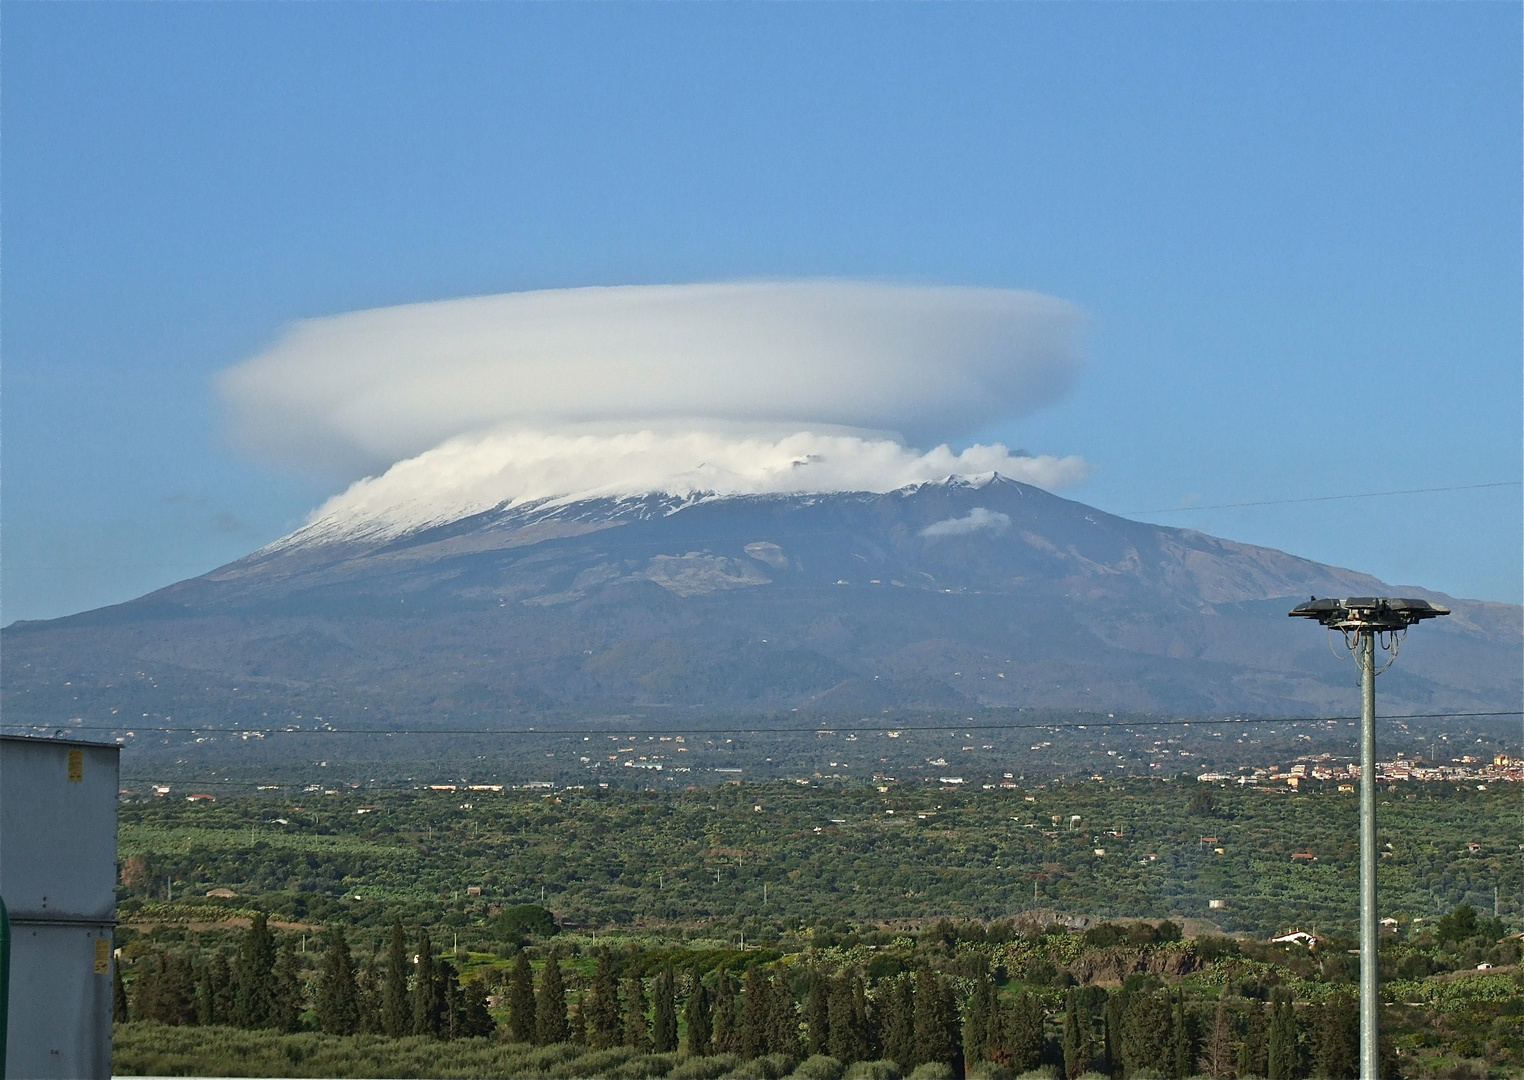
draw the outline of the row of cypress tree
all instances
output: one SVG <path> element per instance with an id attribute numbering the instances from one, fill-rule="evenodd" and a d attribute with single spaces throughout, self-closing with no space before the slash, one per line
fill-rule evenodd
<path id="1" fill-rule="evenodd" d="M 130 1002 L 118 964 L 114 985 L 114 1011 L 117 1020 L 150 1019 L 173 1025 L 214 1024 L 289 1032 L 300 1030 L 309 1002 L 291 934 L 279 947 L 263 913 L 256 914 L 231 963 L 218 951 L 198 966 L 177 952 L 161 952 L 148 957 L 134 981 Z M 461 986 L 452 963 L 434 957 L 428 933 L 420 933 L 415 954 L 409 957 L 402 923 L 393 923 L 385 967 L 378 967 L 374 959 L 357 970 L 343 929 L 332 930 L 311 1001 L 319 1030 L 334 1034 L 377 1033 L 391 1036 L 420 1035 L 449 1038 L 491 1034 L 496 1025 L 488 1010 L 486 988 L 479 979 Z"/>
<path id="2" fill-rule="evenodd" d="M 378 969 L 374 957 L 357 973 L 343 930 L 332 930 L 317 986 L 314 1004 L 318 1028 L 332 1034 L 374 1033 L 395 1037 L 418 1035 L 446 1039 L 490 1035 L 497 1027 L 488 1009 L 486 985 L 478 978 L 461 985 L 452 963 L 434 956 L 428 932 L 420 931 L 414 955 L 408 956 L 405 931 L 400 919 L 393 922 L 384 967 Z"/>
<path id="3" fill-rule="evenodd" d="M 727 970 L 680 979 L 670 963 L 655 973 L 649 993 L 637 967 L 621 982 L 612 952 L 601 949 L 590 985 L 569 1000 L 559 960 L 554 954 L 544 963 L 537 987 L 527 955 L 520 952 L 507 982 L 508 1035 L 513 1042 L 585 1044 L 596 1050 L 620 1046 L 661 1053 L 678 1050 L 680 998 L 689 1054 L 734 1053 L 747 1060 L 771 1055 L 825 1054 L 847 1063 L 885 1058 L 908 1072 L 919 1064 L 992 1062 L 1018 1073 L 1036 1068 L 1058 1048 L 1068 1078 L 1095 1071 L 1114 1076 L 1258 1076 L 1286 1080 L 1312 1075 L 1336 1080 L 1357 1075 L 1358 1013 L 1351 995 L 1342 992 L 1300 1016 L 1285 988 L 1276 988 L 1269 1003 L 1220 997 L 1207 1034 L 1182 994 L 1072 987 L 1066 998 L 1060 1047 L 1050 1047 L 1044 1032 L 1044 1003 L 1026 992 L 1002 1000 L 988 971 L 979 972 L 961 1015 L 950 983 L 930 968 L 878 981 L 871 990 L 857 973 L 811 971 L 803 1001 L 797 1007 L 787 977 L 752 966 L 738 982 Z M 384 966 L 373 958 L 357 970 L 343 930 L 332 930 L 311 1001 L 319 1029 L 334 1034 L 426 1035 L 444 1039 L 491 1034 L 495 1027 L 481 979 L 461 985 L 452 964 L 435 957 L 426 931 L 410 957 L 401 920 L 394 920 Z M 170 1024 L 225 1024 L 254 1029 L 299 1030 L 308 1003 L 291 935 L 279 947 L 262 914 L 255 917 L 232 960 L 217 952 L 197 968 L 177 952 L 153 955 L 135 980 L 130 1011 L 118 967 L 115 989 L 117 1019 L 153 1019 Z"/>
<path id="4" fill-rule="evenodd" d="M 961 1014 L 949 981 L 929 969 L 881 980 L 870 991 L 858 973 L 812 971 L 802 1003 L 796 1007 L 786 976 L 751 967 L 740 984 L 723 968 L 706 981 L 693 975 L 681 981 L 669 964 L 653 979 L 650 1006 L 638 970 L 619 983 L 612 953 L 602 950 L 588 992 L 576 994 L 569 1009 L 558 960 L 546 962 L 537 991 L 528 960 L 521 954 L 508 983 L 509 1037 L 526 1043 L 577 1042 L 598 1049 L 620 1046 L 663 1052 L 678 1049 L 677 999 L 684 995 L 685 1051 L 698 1055 L 733 1053 L 747 1060 L 769 1055 L 827 1054 L 846 1064 L 883 1058 L 893 1061 L 906 1073 L 920 1064 L 991 1062 L 1019 1074 L 1056 1059 L 1070 1079 L 1092 1071 L 1119 1077 L 1259 1076 L 1277 1080 L 1314 1076 L 1342 1080 L 1358 1072 L 1358 1014 L 1350 994 L 1339 992 L 1322 1005 L 1297 1011 L 1287 990 L 1276 988 L 1268 1004 L 1223 993 L 1204 1040 L 1201 1021 L 1180 992 L 1107 990 L 1096 986 L 1071 988 L 1065 1001 L 1061 1037 L 1054 1046 L 1046 1036 L 1044 1001 L 1026 991 L 1002 998 L 987 970 L 978 974 Z"/>
<path id="5" fill-rule="evenodd" d="M 305 1005 L 294 944 L 290 936 L 279 948 L 262 912 L 254 918 L 231 962 L 219 951 L 198 966 L 177 952 L 160 952 L 146 958 L 134 982 L 130 1007 L 119 964 L 115 970 L 114 1009 L 117 1019 L 153 1019 L 168 1024 L 225 1024 L 254 1029 L 298 1030 Z"/>
<path id="6" fill-rule="evenodd" d="M 641 973 L 633 971 L 620 983 L 614 956 L 606 949 L 599 951 L 591 984 L 568 1003 L 558 960 L 553 956 L 544 964 L 537 987 L 527 958 L 521 953 L 507 982 L 508 1034 L 515 1041 L 545 1044 L 572 1040 L 596 1049 L 624 1046 L 646 1051 L 667 1052 L 679 1049 L 679 998 L 686 1032 L 684 1050 L 699 1057 L 728 1052 L 749 1060 L 769 1055 L 828 1054 L 845 1063 L 889 1057 L 907 1070 L 925 1062 L 955 1062 L 961 1054 L 960 1022 L 953 989 L 944 977 L 929 970 L 881 981 L 871 996 L 858 975 L 812 972 L 801 1015 L 786 976 L 750 966 L 739 980 L 723 968 L 705 980 L 693 974 L 682 980 L 669 964 L 652 978 L 649 1000 Z M 1036 1008 L 1037 1030 L 1041 1031 L 1041 1007 Z"/>
<path id="7" fill-rule="evenodd" d="M 1298 1012 L 1288 991 L 1277 987 L 1268 1003 L 1243 999 L 1234 1001 L 1228 988 L 1221 993 L 1209 1029 L 1203 1034 L 1197 1015 L 1186 1006 L 1183 993 L 1107 991 L 1098 987 L 1076 987 L 1067 993 L 1062 1029 L 1061 1054 L 1065 1076 L 1072 1078 L 1092 1071 L 1114 1076 L 1209 1077 L 1267 1077 L 1271 1080 L 1292 1080 L 1309 1076 L 1339 1080 L 1358 1075 L 1358 1013 L 1352 996 L 1338 992 L 1322 1005 Z M 1005 1058 L 999 1052 L 983 1056 L 1020 1068 L 1032 1068 L 1036 1059 Z M 970 1028 L 977 1022 L 979 992 L 970 1003 Z M 1383 1062 L 1395 1068 L 1395 1056 L 1386 1054 Z"/>

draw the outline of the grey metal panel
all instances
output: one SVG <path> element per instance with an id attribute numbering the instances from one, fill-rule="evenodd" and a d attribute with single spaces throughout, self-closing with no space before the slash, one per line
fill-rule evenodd
<path id="1" fill-rule="evenodd" d="M 111 1076 L 112 994 L 111 958 L 112 928 L 110 924 L 13 922 L 7 1048 L 4 1077 L 31 1080 L 77 1079 L 106 1080 Z M 96 972 L 97 940 L 104 940 L 106 971 Z"/>
<path id="2" fill-rule="evenodd" d="M 0 890 L 13 920 L 60 917 L 114 921 L 117 847 L 116 816 L 119 782 L 119 747 L 59 740 L 4 737 L 0 739 Z M 78 780 L 70 780 L 70 751 L 78 753 Z"/>

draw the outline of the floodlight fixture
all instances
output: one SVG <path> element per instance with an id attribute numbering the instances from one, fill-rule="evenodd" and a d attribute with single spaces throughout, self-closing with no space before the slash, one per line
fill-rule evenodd
<path id="1" fill-rule="evenodd" d="M 1314 598 L 1289 612 L 1289 616 L 1313 619 L 1329 628 L 1350 631 L 1400 632 L 1422 620 L 1450 614 L 1449 608 L 1420 599 L 1365 597 L 1354 597 L 1340 600 Z"/>
<path id="2" fill-rule="evenodd" d="M 1371 597 L 1320 600 L 1315 597 L 1291 610 L 1288 616 L 1312 619 L 1331 630 L 1340 631 L 1359 668 L 1362 687 L 1360 793 L 1361 994 L 1360 1007 L 1360 1078 L 1368 1080 L 1379 1078 L 1378 924 L 1376 875 L 1378 857 L 1375 802 L 1376 764 L 1374 722 L 1375 716 L 1375 676 L 1392 664 L 1408 628 L 1426 619 L 1450 614 L 1449 608 L 1420 599 Z M 1389 655 L 1385 665 L 1378 672 L 1375 656 L 1377 641 Z"/>

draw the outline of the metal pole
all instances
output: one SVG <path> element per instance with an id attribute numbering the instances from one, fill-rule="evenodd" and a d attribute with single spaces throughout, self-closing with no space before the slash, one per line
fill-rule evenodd
<path id="1" fill-rule="evenodd" d="M 1362 629 L 1359 633 L 1358 661 L 1361 677 L 1362 699 L 1361 728 L 1361 863 L 1360 882 L 1361 904 L 1360 948 L 1361 954 L 1360 1073 L 1362 1080 L 1376 1080 L 1379 1076 L 1379 1033 L 1377 871 L 1375 714 L 1375 631 Z"/>

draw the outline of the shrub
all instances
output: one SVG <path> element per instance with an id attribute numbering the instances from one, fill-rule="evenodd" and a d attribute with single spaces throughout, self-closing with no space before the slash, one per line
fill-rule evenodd
<path id="1" fill-rule="evenodd" d="M 841 1080 L 844 1068 L 842 1064 L 837 1058 L 817 1054 L 805 1059 L 794 1071 L 791 1075 L 795 1080 Z"/>
<path id="2" fill-rule="evenodd" d="M 1119 944 L 1127 939 L 1127 932 L 1125 928 L 1116 924 L 1108 922 L 1103 922 L 1087 930 L 1084 934 L 1083 939 L 1086 945 L 1095 948 L 1108 948 Z"/>
<path id="3" fill-rule="evenodd" d="M 1241 952 L 1240 943 L 1235 939 L 1221 935 L 1204 935 L 1195 939 L 1195 953 L 1202 962 L 1211 962 L 1223 957 L 1239 956 Z"/>
<path id="4" fill-rule="evenodd" d="M 735 1068 L 738 1064 L 737 1057 L 731 1053 L 705 1057 L 687 1057 L 678 1062 L 667 1076 L 667 1080 L 714 1080 Z"/>
<path id="5" fill-rule="evenodd" d="M 843 1080 L 900 1080 L 900 1072 L 893 1062 L 885 1060 L 855 1062 L 848 1067 Z"/>
<path id="6" fill-rule="evenodd" d="M 607 1049 L 580 1053 L 577 1057 L 559 1062 L 549 1069 L 548 1076 L 553 1080 L 578 1080 L 588 1078 L 611 1076 L 615 1070 L 637 1055 L 636 1050 L 626 1047 L 615 1047 Z"/>
<path id="7" fill-rule="evenodd" d="M 543 1077 L 551 1075 L 551 1070 L 562 1063 L 571 1061 L 585 1053 L 585 1047 L 569 1043 L 560 1043 L 531 1049 L 517 1053 L 505 1059 L 503 1063 L 509 1075 L 525 1077 Z"/>
<path id="8" fill-rule="evenodd" d="M 742 1063 L 723 1075 L 722 1080 L 778 1080 L 788 1074 L 792 1063 L 784 1055 L 772 1054 Z"/>
<path id="9" fill-rule="evenodd" d="M 967 1080 L 1011 1080 L 1011 1072 L 1000 1064 L 986 1061 L 982 1061 L 975 1064 L 967 1073 Z"/>
<path id="10" fill-rule="evenodd" d="M 606 1074 L 612 1080 L 654 1080 L 668 1075 L 672 1070 L 676 1061 L 676 1055 L 671 1053 L 662 1054 L 644 1054 L 633 1058 Z"/>
<path id="11" fill-rule="evenodd" d="M 502 940 L 516 941 L 523 935 L 546 937 L 554 935 L 559 929 L 551 912 L 535 904 L 523 904 L 507 908 L 492 918 L 490 924 L 494 933 Z"/>
<path id="12" fill-rule="evenodd" d="M 917 1066 L 910 1075 L 909 1080 L 953 1080 L 954 1074 L 951 1066 L 945 1062 L 931 1062 Z"/>

